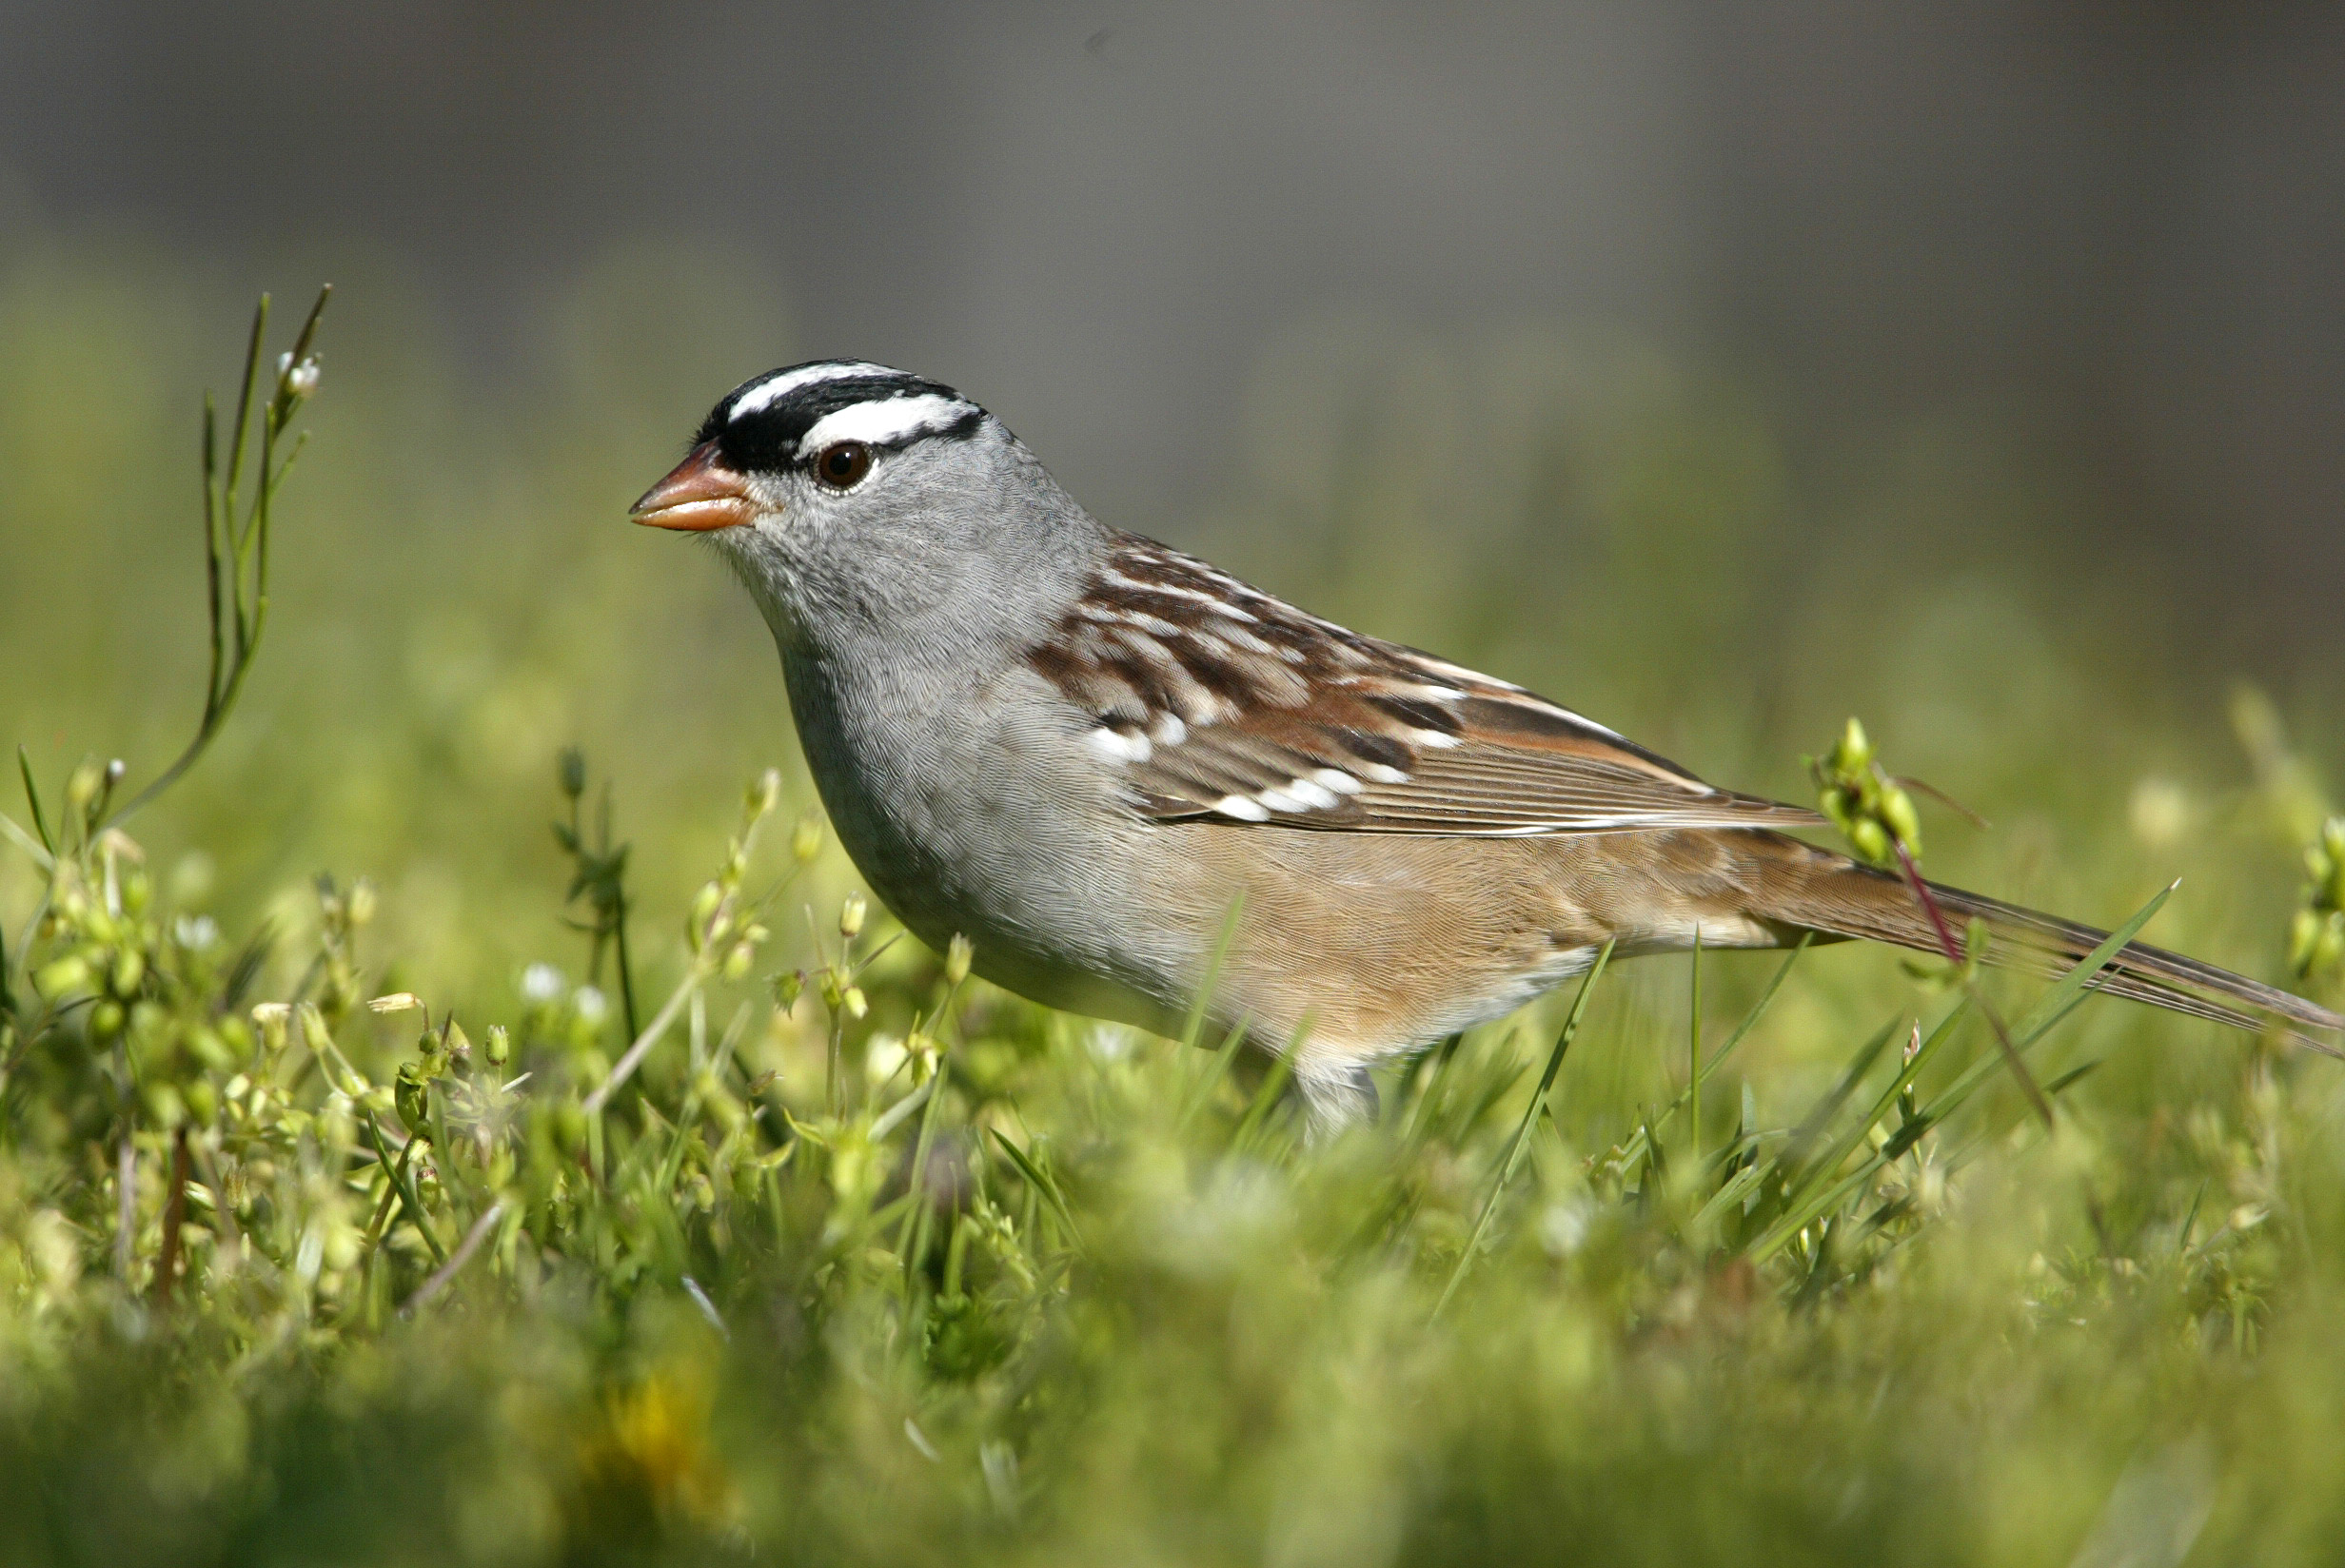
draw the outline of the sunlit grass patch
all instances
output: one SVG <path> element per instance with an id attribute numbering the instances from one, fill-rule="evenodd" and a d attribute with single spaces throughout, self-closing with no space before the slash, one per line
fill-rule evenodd
<path id="1" fill-rule="evenodd" d="M 2088 996 L 2103 950 L 2048 986 L 1842 951 L 1610 962 L 1547 1002 L 1387 1071 L 1374 1126 L 1314 1139 L 1281 1079 L 1197 1027 L 1184 1043 L 1047 1012 L 970 979 L 966 949 L 929 953 L 838 880 L 818 818 L 793 816 L 783 777 L 759 772 L 739 797 L 648 798 L 527 736 L 535 755 L 447 764 L 539 779 L 531 853 L 484 843 L 436 942 L 516 948 L 499 911 L 535 910 L 536 950 L 492 986 L 453 982 L 394 943 L 410 889 L 345 876 L 299 888 L 269 923 L 223 920 L 196 876 L 140 847 L 178 796 L 119 822 L 142 777 L 93 762 L 55 781 L 27 759 L 0 992 L 0 1550 L 27 1561 L 773 1559 L 1393 1562 L 1471 1558 L 2091 1563 L 2329 1559 L 2345 1528 L 2335 1460 L 2345 1276 L 2345 1089 L 2332 1066 Z M 2198 911 L 2270 907 L 2270 958 L 2333 988 L 2339 850 L 2322 838 L 2298 892 L 2276 853 L 2208 853 Z M 2246 713 L 2256 782 L 2217 804 L 2177 786 L 2133 810 L 2154 838 L 2178 820 L 2253 819 L 2258 842 L 2319 832 L 2318 781 L 2271 713 Z M 708 823 L 706 880 L 629 846 L 655 813 Z M 2076 831 L 2098 886 L 2131 887 L 2137 841 Z M 260 628 L 233 578 L 221 598 L 222 671 Z M 1982 1014 L 1993 1007 L 2051 1113 L 2037 1115 Z M 2158 874 L 2118 938 L 2178 913 Z M 318 787 L 367 764 L 319 741 Z M 271 833 L 259 807 L 212 819 L 222 833 Z M 197 752 L 226 729 L 216 676 Z"/>

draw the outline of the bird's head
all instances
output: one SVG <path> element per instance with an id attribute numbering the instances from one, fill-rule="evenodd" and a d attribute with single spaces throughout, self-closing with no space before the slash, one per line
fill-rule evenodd
<path id="1" fill-rule="evenodd" d="M 981 624 L 992 606 L 1021 600 L 1087 566 L 1104 532 L 1063 494 L 1024 446 L 992 414 L 944 384 L 865 361 L 818 361 L 774 371 L 746 382 L 720 401 L 699 427 L 687 457 L 630 509 L 638 523 L 701 534 L 720 549 L 750 587 L 784 646 L 816 649 L 859 632 L 898 631 L 949 615 Z"/>

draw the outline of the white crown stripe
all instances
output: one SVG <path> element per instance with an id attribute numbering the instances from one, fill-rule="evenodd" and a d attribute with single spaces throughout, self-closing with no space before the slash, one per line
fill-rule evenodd
<path id="1" fill-rule="evenodd" d="M 942 429 L 977 411 L 976 405 L 956 398 L 925 393 L 917 396 L 876 399 L 840 409 L 817 421 L 801 439 L 797 449 L 800 457 L 840 441 L 857 441 L 876 444 L 888 444 Z"/>
<path id="2" fill-rule="evenodd" d="M 762 410 L 797 389 L 822 382 L 856 377 L 899 375 L 885 366 L 864 362 L 834 362 L 804 366 L 773 375 L 740 395 L 727 417 L 729 423 Z"/>

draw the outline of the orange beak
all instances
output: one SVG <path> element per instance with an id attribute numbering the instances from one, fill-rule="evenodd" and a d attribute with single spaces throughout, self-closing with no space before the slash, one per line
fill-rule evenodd
<path id="1" fill-rule="evenodd" d="M 677 530 L 708 531 L 747 524 L 753 519 L 754 508 L 745 478 L 720 461 L 715 441 L 701 442 L 674 470 L 643 495 L 629 511 L 637 523 Z"/>

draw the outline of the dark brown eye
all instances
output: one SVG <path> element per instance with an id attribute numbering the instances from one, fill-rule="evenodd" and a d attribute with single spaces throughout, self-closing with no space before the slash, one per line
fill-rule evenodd
<path id="1" fill-rule="evenodd" d="M 866 476 L 872 464 L 872 450 L 863 442 L 851 441 L 834 443 L 824 448 L 817 457 L 814 467 L 817 477 L 828 487 L 843 490 L 853 487 Z"/>

